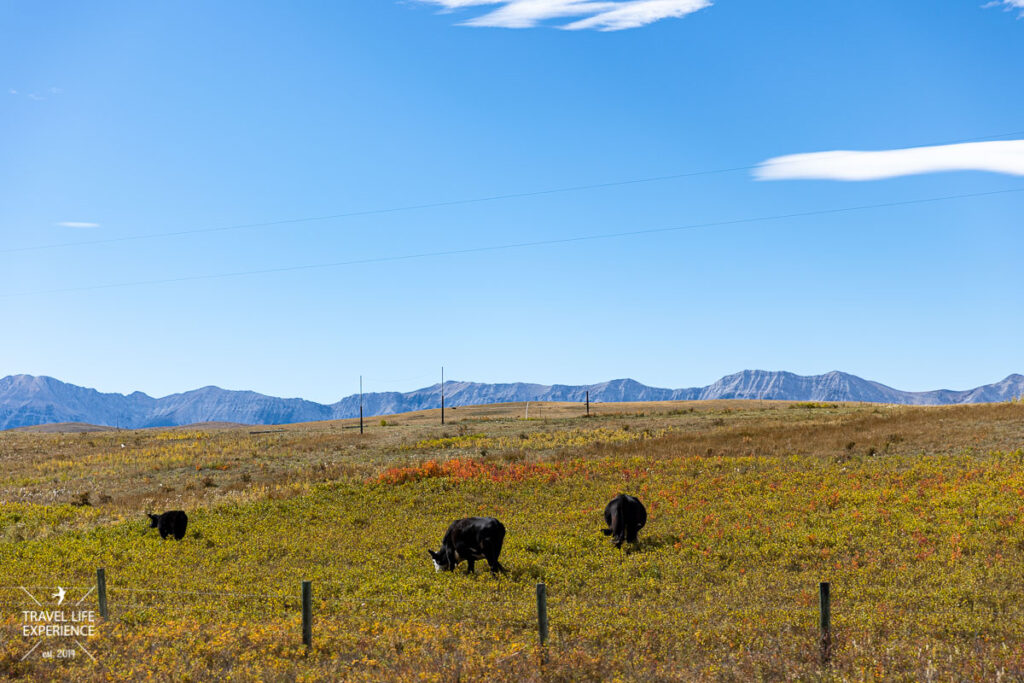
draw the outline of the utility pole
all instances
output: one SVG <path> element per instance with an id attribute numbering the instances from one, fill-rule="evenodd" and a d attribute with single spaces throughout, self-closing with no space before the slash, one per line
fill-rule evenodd
<path id="1" fill-rule="evenodd" d="M 589 390 L 587 390 L 586 393 L 586 416 L 588 417 L 590 416 L 589 405 Z"/>
<path id="2" fill-rule="evenodd" d="M 444 369 L 442 365 L 441 372 L 441 424 L 444 425 L 445 424 L 444 409 L 445 405 L 444 398 Z"/>
<path id="3" fill-rule="evenodd" d="M 362 376 L 360 376 L 359 381 L 359 413 L 360 423 L 359 421 L 360 434 L 363 434 L 364 430 L 363 423 L 363 395 Z"/>

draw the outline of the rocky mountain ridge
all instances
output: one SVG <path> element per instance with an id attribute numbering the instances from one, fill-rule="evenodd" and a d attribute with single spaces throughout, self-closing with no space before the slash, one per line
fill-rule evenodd
<path id="1" fill-rule="evenodd" d="M 248 391 L 233 391 L 210 386 L 157 399 L 138 391 L 131 394 L 103 393 L 43 376 L 13 375 L 0 379 L 0 429 L 55 423 L 78 422 L 127 428 L 173 426 L 203 422 L 231 422 L 247 424 L 280 424 L 356 417 L 359 413 L 359 396 L 352 394 L 329 406 L 296 398 L 279 398 Z M 999 382 L 963 391 L 943 390 L 909 393 L 838 371 L 812 376 L 802 376 L 787 372 L 747 370 L 726 376 L 706 387 L 675 389 L 651 387 L 627 378 L 590 385 L 491 384 L 459 381 L 445 382 L 446 406 L 529 401 L 583 401 L 588 390 L 591 402 L 734 399 L 873 402 L 918 405 L 940 405 L 1006 401 L 1024 394 L 1024 375 L 1014 374 Z M 441 386 L 437 384 L 413 391 L 369 393 L 363 395 L 364 414 L 369 417 L 439 407 Z"/>

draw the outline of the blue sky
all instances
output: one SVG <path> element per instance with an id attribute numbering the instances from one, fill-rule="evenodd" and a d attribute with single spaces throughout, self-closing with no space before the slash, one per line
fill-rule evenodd
<path id="1" fill-rule="evenodd" d="M 1024 137 L 1024 24 L 1012 3 L 863 0 L 853 3 L 650 0 L 625 2 L 428 0 L 277 3 L 2 0 L 0 4 L 0 308 L 0 374 L 45 374 L 106 391 L 171 393 L 209 384 L 329 402 L 356 391 L 362 373 L 367 391 L 411 389 L 434 382 L 443 363 L 447 377 L 466 380 L 586 383 L 627 376 L 657 386 L 697 386 L 744 368 L 783 369 L 810 375 L 839 368 L 907 390 L 972 387 L 1024 370 L 1022 192 L 503 250 L 212 278 L 208 276 L 737 220 L 1024 188 L 1017 146 Z M 730 168 L 742 170 L 509 199 L 229 230 L 195 231 Z M 843 150 L 899 150 L 984 139 L 1001 146 L 893 152 L 891 156 L 803 158 L 787 177 L 766 180 L 757 165 L 779 157 Z M 849 171 L 877 179 L 836 180 Z M 926 172 L 943 163 L 960 171 Z"/>

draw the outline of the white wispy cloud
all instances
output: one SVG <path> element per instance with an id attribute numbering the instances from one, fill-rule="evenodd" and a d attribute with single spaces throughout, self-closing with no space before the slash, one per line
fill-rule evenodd
<path id="1" fill-rule="evenodd" d="M 48 98 L 44 94 L 40 94 L 42 91 L 25 92 L 24 96 L 33 101 L 44 101 Z M 63 94 L 63 88 L 53 86 L 46 88 L 45 93 L 51 96 L 57 96 Z M 21 94 L 16 88 L 9 88 L 8 91 L 9 95 L 17 96 Z"/>
<path id="2" fill-rule="evenodd" d="M 1024 0 L 994 0 L 981 6 L 985 8 L 1002 7 L 1006 11 L 1021 10 L 1024 14 Z"/>
<path id="3" fill-rule="evenodd" d="M 663 19 L 683 17 L 710 6 L 712 0 L 419 0 L 451 11 L 473 8 L 487 8 L 484 13 L 461 22 L 465 25 L 483 27 L 520 28 L 531 28 L 550 25 L 567 30 L 592 29 L 602 31 L 613 31 L 640 27 Z"/>
<path id="4" fill-rule="evenodd" d="M 100 224 L 92 222 L 68 221 L 56 223 L 57 225 L 62 227 L 83 229 L 100 227 Z"/>
<path id="5" fill-rule="evenodd" d="M 878 151 L 853 151 L 841 150 L 782 156 L 763 161 L 753 172 L 757 180 L 822 179 L 849 181 L 864 181 L 948 171 L 985 171 L 1013 175 L 1024 175 L 1024 140 L 1011 140 L 957 144 Z"/>

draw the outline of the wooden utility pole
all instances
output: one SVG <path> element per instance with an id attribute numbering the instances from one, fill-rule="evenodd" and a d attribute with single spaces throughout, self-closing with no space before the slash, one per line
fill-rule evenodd
<path id="1" fill-rule="evenodd" d="M 363 395 L 362 376 L 360 376 L 359 383 L 359 413 L 360 423 L 359 421 L 360 434 L 364 434 L 363 417 Z"/>
<path id="2" fill-rule="evenodd" d="M 441 372 L 441 424 L 444 425 L 445 423 L 445 419 L 444 410 L 445 406 L 444 387 L 444 369 L 442 365 Z"/>
<path id="3" fill-rule="evenodd" d="M 589 407 L 589 390 L 585 391 L 586 397 L 586 416 L 588 417 L 590 416 Z"/>

